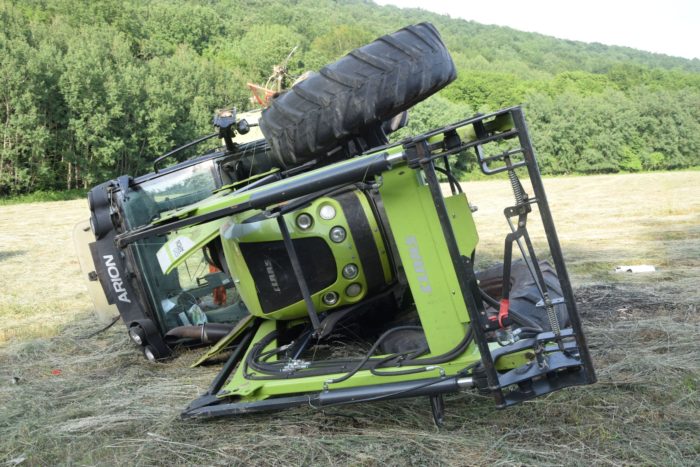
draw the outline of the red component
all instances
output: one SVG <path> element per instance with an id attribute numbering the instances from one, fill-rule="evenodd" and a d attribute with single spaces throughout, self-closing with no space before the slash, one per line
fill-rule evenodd
<path id="1" fill-rule="evenodd" d="M 51 374 L 55 376 L 59 376 L 62 373 L 60 369 L 53 369 L 52 371 L 51 369 Z"/>
<path id="2" fill-rule="evenodd" d="M 270 101 L 274 95 L 276 91 L 251 83 L 247 83 L 247 85 L 253 94 L 253 98 L 257 101 L 260 106 L 267 107 L 270 103 Z"/>
<path id="3" fill-rule="evenodd" d="M 509 314 L 509 299 L 503 298 L 500 302 L 500 307 L 498 315 L 498 320 L 500 328 L 504 327 L 503 321 L 508 318 Z"/>
<path id="4" fill-rule="evenodd" d="M 225 286 L 221 286 L 213 289 L 213 303 L 220 306 L 226 304 L 227 295 Z M 221 271 L 216 267 L 210 264 L 209 268 L 210 272 L 217 272 Z"/>

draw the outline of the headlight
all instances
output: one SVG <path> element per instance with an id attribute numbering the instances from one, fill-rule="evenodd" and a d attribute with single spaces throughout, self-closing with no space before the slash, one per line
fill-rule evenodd
<path id="1" fill-rule="evenodd" d="M 324 219 L 325 220 L 330 220 L 334 218 L 336 214 L 336 210 L 333 206 L 329 204 L 324 204 L 320 209 L 319 213 L 320 217 Z"/>

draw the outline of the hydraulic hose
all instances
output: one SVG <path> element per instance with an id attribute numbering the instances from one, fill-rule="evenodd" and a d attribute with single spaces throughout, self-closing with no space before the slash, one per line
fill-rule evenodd
<path id="1" fill-rule="evenodd" d="M 387 367 L 389 362 L 406 355 L 414 354 L 419 357 L 428 349 L 418 349 L 400 354 L 395 354 L 378 358 L 371 358 L 371 356 L 385 339 L 394 332 L 401 330 L 422 330 L 421 326 L 400 326 L 388 330 L 379 337 L 362 360 L 349 359 L 313 362 L 306 368 L 293 372 L 283 370 L 287 362 L 283 361 L 278 363 L 266 364 L 260 363 L 259 359 L 264 355 L 259 352 L 277 337 L 277 331 L 271 332 L 258 342 L 249 354 L 244 363 L 244 371 L 247 378 L 259 380 L 280 379 L 317 376 L 344 372 L 348 372 L 341 377 L 329 382 L 331 384 L 346 380 L 361 370 L 369 370 L 378 376 L 418 373 L 425 369 L 415 369 L 381 372 L 377 371 L 378 368 Z M 443 354 L 428 358 L 409 357 L 400 361 L 400 366 L 435 365 L 449 361 L 464 352 L 474 337 L 470 326 L 461 342 L 454 348 Z M 248 368 L 267 375 L 256 375 L 248 373 Z M 268 355 L 273 351 L 269 351 L 264 354 Z M 354 366 L 349 369 L 350 365 Z"/>

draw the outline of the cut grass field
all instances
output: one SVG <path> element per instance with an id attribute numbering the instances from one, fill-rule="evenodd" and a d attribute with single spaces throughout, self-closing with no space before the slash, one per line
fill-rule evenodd
<path id="1" fill-rule="evenodd" d="M 491 399 L 468 392 L 447 397 L 446 425 L 439 431 L 433 426 L 426 397 L 318 410 L 309 407 L 207 422 L 178 420 L 179 411 L 205 389 L 217 371 L 215 367 L 187 369 L 202 351 L 187 351 L 167 364 L 150 364 L 137 352 L 120 324 L 94 337 L 84 338 L 101 326 L 93 320 L 70 236 L 74 224 L 87 218 L 85 200 L 0 206 L 0 464 L 54 465 L 59 464 L 212 464 L 245 465 L 331 464 L 562 465 L 697 465 L 700 461 L 700 314 L 700 171 L 545 179 L 546 186 L 599 377 L 596 385 L 565 390 L 500 412 L 496 411 Z M 477 251 L 481 264 L 497 261 L 503 250 L 504 222 L 497 212 L 511 200 L 506 180 L 464 183 L 470 201 L 480 207 L 475 217 L 482 241 Z M 623 264 L 653 264 L 658 272 L 646 274 L 616 274 L 613 267 Z"/>

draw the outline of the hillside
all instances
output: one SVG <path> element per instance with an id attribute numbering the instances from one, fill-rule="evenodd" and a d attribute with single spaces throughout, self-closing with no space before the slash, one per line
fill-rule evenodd
<path id="1" fill-rule="evenodd" d="M 438 27 L 457 64 L 459 76 L 455 83 L 414 109 L 408 132 L 425 130 L 482 111 L 524 103 L 544 173 L 595 173 L 686 168 L 700 165 L 700 62 L 618 47 L 569 41 L 451 18 L 422 11 L 378 6 L 368 1 L 301 0 L 297 1 L 214 0 L 207 2 L 179 0 L 120 1 L 114 0 L 0 0 L 0 77 L 0 123 L 4 140 L 0 154 L 0 196 L 46 190 L 85 188 L 122 173 L 136 174 L 148 170 L 150 161 L 168 149 L 210 130 L 212 110 L 232 104 L 241 109 L 250 106 L 246 81 L 265 83 L 273 65 L 280 62 L 297 46 L 288 66 L 292 76 L 320 68 L 348 51 L 408 24 L 429 20 Z"/>

